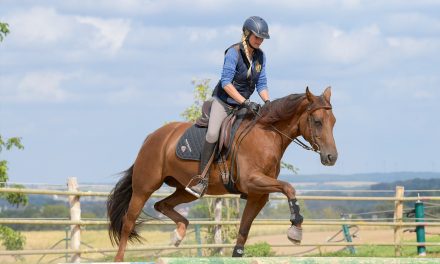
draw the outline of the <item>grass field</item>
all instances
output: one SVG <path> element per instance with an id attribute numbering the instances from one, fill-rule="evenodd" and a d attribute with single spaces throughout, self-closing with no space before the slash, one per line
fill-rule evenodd
<path id="1" fill-rule="evenodd" d="M 353 255 L 347 250 L 322 254 L 314 254 L 310 256 L 317 256 L 340 257 L 373 257 L 394 257 L 394 247 L 384 246 L 359 246 L 355 248 L 356 254 Z M 416 247 L 412 246 L 404 246 L 401 251 L 403 257 L 417 257 L 418 255 Z M 426 253 L 429 258 L 440 258 L 440 246 L 430 246 L 426 248 Z M 440 236 L 430 236 L 426 238 L 430 242 L 440 242 Z M 416 238 L 411 240 L 407 240 L 406 242 L 416 242 Z"/>
<path id="2" fill-rule="evenodd" d="M 52 247 L 56 242 L 62 241 L 54 248 L 61 249 L 66 248 L 66 242 L 62 240 L 66 238 L 66 232 L 62 230 L 58 231 L 41 231 L 23 232 L 27 241 L 25 249 L 47 249 Z M 264 241 L 270 244 L 288 243 L 285 233 L 287 226 L 253 226 L 249 238 L 248 245 Z M 185 249 L 183 250 L 151 251 L 141 252 L 127 252 L 126 257 L 126 261 L 148 261 L 153 260 L 160 256 L 197 256 L 197 249 Z M 293 246 L 285 248 L 271 248 L 279 256 L 303 255 L 316 256 L 354 256 L 345 251 L 339 251 L 344 247 L 334 248 L 327 247 L 321 249 L 321 254 L 317 254 L 317 250 L 306 253 L 300 253 L 308 250 L 304 247 L 297 247 Z M 85 244 L 81 247 L 86 249 L 88 245 L 94 248 L 110 248 L 112 247 L 106 230 L 91 230 L 83 229 L 81 233 L 81 241 Z M 392 229 L 367 227 L 360 230 L 357 242 L 387 242 L 393 240 Z M 306 227 L 304 231 L 304 243 L 312 243 L 317 242 L 322 243 L 338 231 L 338 227 Z M 57 263 L 65 261 L 65 255 L 48 255 L 41 258 L 43 256 L 26 256 L 20 259 L 16 259 L 12 257 L 4 257 L 0 256 L 0 263 L 4 264 L 17 263 Z M 355 248 L 357 252 L 355 256 L 372 257 L 394 257 L 394 247 L 374 247 L 360 246 Z M 168 245 L 170 237 L 170 232 L 144 230 L 140 233 L 145 239 L 144 245 Z M 99 254 L 96 253 L 92 254 L 82 254 L 82 261 L 92 260 L 101 261 L 113 259 L 114 253 Z M 416 247 L 404 247 L 402 251 L 404 257 L 412 257 L 417 256 L 417 251 Z M 184 241 L 184 244 L 195 244 L 195 238 L 194 229 L 190 228 Z M 427 247 L 428 257 L 440 257 L 440 247 Z M 415 241 L 415 234 L 406 233 L 404 237 L 405 241 Z M 427 241 L 432 242 L 440 242 L 440 237 L 438 236 L 427 236 Z M 202 228 L 202 241 L 206 236 L 206 228 Z M 230 253 L 227 249 L 225 255 L 229 257 Z M 203 253 L 207 253 L 205 249 Z"/>

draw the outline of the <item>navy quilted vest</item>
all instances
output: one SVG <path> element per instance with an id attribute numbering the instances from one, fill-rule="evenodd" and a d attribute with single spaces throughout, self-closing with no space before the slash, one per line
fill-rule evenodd
<path id="1" fill-rule="evenodd" d="M 237 90 L 243 97 L 247 99 L 251 96 L 255 89 L 257 82 L 259 78 L 263 63 L 263 52 L 259 49 L 254 50 L 253 60 L 256 65 L 261 65 L 252 68 L 249 78 L 247 76 L 247 72 L 249 67 L 249 63 L 246 57 L 243 45 L 242 43 L 237 43 L 228 48 L 225 52 L 226 53 L 229 48 L 235 48 L 238 52 L 238 59 L 236 68 L 236 72 L 233 79 L 232 83 Z M 219 98 L 224 102 L 230 105 L 235 106 L 240 104 L 228 95 L 221 85 L 221 81 L 219 81 L 216 86 L 213 92 L 213 96 L 217 96 Z"/>

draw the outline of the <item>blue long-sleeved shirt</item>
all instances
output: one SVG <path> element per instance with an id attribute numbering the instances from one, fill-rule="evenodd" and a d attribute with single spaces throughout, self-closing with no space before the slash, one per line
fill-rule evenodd
<path id="1" fill-rule="evenodd" d="M 226 85 L 231 84 L 236 72 L 236 68 L 239 54 L 235 48 L 229 48 L 225 55 L 223 68 L 221 78 L 221 82 L 223 89 Z M 263 59 L 262 68 L 260 73 L 259 78 L 256 84 L 256 88 L 259 93 L 267 88 L 267 80 L 265 67 L 266 65 L 266 59 L 263 53 Z M 255 66 L 255 59 L 252 63 L 252 68 L 256 67 Z"/>

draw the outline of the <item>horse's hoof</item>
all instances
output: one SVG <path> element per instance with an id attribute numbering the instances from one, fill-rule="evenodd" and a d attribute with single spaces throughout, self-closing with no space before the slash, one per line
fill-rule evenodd
<path id="1" fill-rule="evenodd" d="M 302 239 L 302 228 L 292 225 L 287 231 L 287 236 L 289 240 L 295 244 L 300 244 Z"/>
<path id="2" fill-rule="evenodd" d="M 179 234 L 178 235 L 177 229 L 173 229 L 175 230 L 171 233 L 171 245 L 175 245 L 173 246 L 178 247 L 183 239 Z"/>

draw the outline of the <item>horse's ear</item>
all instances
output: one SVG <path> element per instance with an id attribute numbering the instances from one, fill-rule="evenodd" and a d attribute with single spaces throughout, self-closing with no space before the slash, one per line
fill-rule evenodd
<path id="1" fill-rule="evenodd" d="M 307 85 L 306 90 L 306 96 L 309 102 L 312 103 L 314 101 L 314 97 L 315 97 L 310 91 Z"/>
<path id="2" fill-rule="evenodd" d="M 329 102 L 330 102 L 331 92 L 331 86 L 328 86 L 325 90 L 323 94 L 326 101 Z"/>

